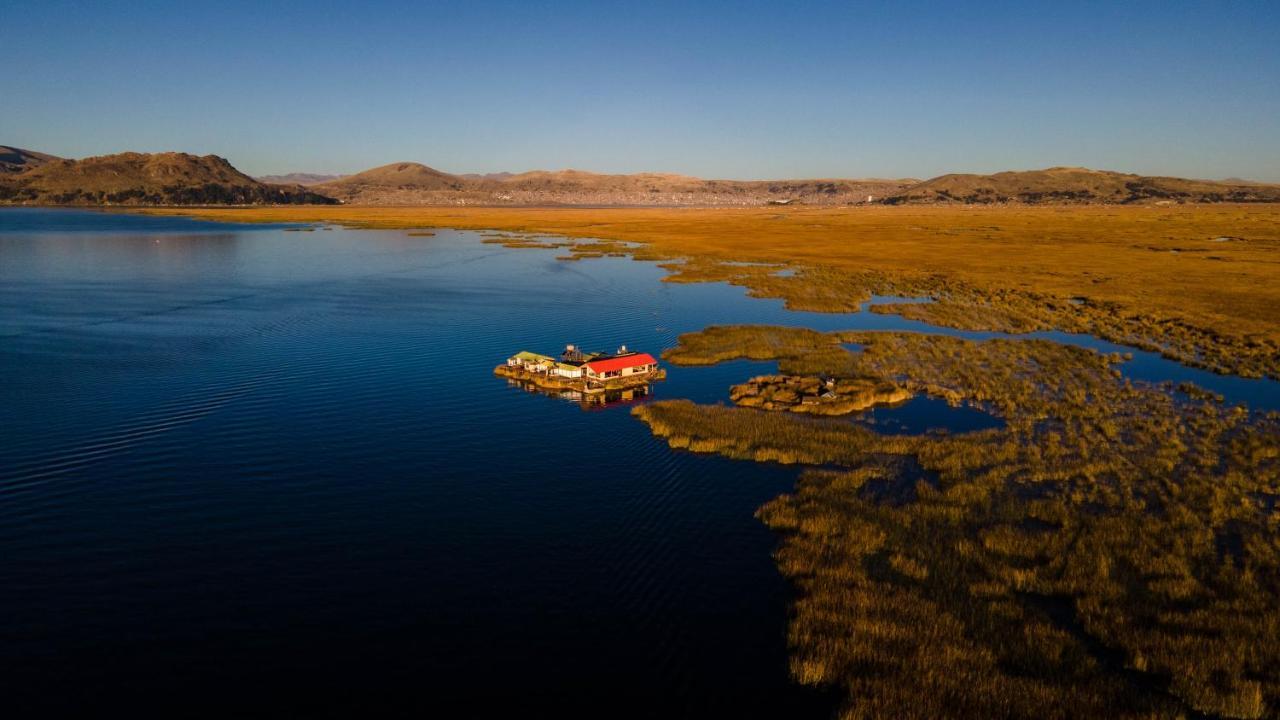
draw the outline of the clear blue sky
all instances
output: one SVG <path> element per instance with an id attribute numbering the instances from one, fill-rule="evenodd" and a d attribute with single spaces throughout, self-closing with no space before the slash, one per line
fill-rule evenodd
<path id="1" fill-rule="evenodd" d="M 414 160 L 453 172 L 577 168 L 608 172 L 657 170 L 727 178 L 910 176 L 1066 165 L 1212 178 L 1239 176 L 1280 182 L 1280 1 L 1233 2 L 770 2 L 235 2 L 79 2 L 0 0 L 0 142 L 71 157 L 130 150 L 217 153 L 251 174 L 295 171 L 350 172 L 393 161 Z"/>

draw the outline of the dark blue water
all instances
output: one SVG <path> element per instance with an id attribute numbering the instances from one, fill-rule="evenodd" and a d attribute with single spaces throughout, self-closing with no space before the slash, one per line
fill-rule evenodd
<path id="1" fill-rule="evenodd" d="M 525 394 L 492 375 L 492 367 L 518 348 L 554 351 L 569 341 L 608 349 L 622 342 L 656 352 L 709 321 L 780 320 L 783 313 L 729 288 L 682 288 L 656 282 L 657 268 L 627 261 L 563 264 L 548 253 L 502 249 L 457 232 L 416 238 L 393 232 L 320 231 L 303 233 L 66 212 L 2 211 L 0 219 L 0 660 L 5 706 L 22 710 L 133 708 L 326 711 L 432 710 L 463 702 L 477 714 L 825 716 L 829 700 L 788 682 L 785 651 L 786 589 L 769 558 L 775 539 L 751 516 L 758 505 L 793 485 L 795 470 L 671 452 L 623 409 L 587 413 L 573 404 Z M 676 372 L 654 395 L 719 399 L 749 368 L 730 366 Z"/>
<path id="2" fill-rule="evenodd" d="M 855 421 L 882 434 L 907 435 L 916 435 L 940 431 L 952 433 L 972 432 L 1003 427 L 1004 423 L 1001 419 L 970 406 L 950 406 L 945 400 L 924 396 L 918 396 L 896 406 L 871 408 L 853 417 Z"/>
<path id="3" fill-rule="evenodd" d="M 676 335 L 715 323 L 789 323 L 827 329 L 885 325 L 893 317 L 792 313 L 729 286 L 666 284 L 656 266 L 619 259 L 558 263 L 555 252 L 504 249 L 459 231 L 414 238 L 399 232 L 324 230 L 308 232 L 68 211 L 2 210 L 0 218 L 0 686 L 9 713 L 107 710 L 319 714 L 431 713 L 461 703 L 466 715 L 825 717 L 831 698 L 790 684 L 785 665 L 786 588 L 769 555 L 777 540 L 752 517 L 758 505 L 793 486 L 796 469 L 672 452 L 621 406 L 585 412 L 575 403 L 528 393 L 490 374 L 515 349 L 555 352 L 567 342 L 607 349 L 622 343 L 654 353 L 674 344 Z M 674 368 L 650 397 L 726 402 L 728 385 L 773 369 L 771 363 L 736 362 L 708 368 Z M 991 420 L 952 416 L 926 399 L 869 416 L 883 430 L 916 433 L 935 423 L 959 431 Z"/>

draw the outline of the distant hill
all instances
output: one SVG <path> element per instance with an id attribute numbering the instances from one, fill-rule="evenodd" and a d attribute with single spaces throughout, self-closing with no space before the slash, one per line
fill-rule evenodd
<path id="1" fill-rule="evenodd" d="M 128 152 L 79 160 L 50 160 L 23 172 L 0 176 L 0 202 L 11 204 L 138 205 L 182 205 L 334 203 L 332 199 L 297 186 L 268 185 L 253 179 L 235 169 L 228 161 L 215 155 L 195 156 L 183 153 L 165 153 L 149 154 Z"/>
<path id="2" fill-rule="evenodd" d="M 1188 202 L 1280 202 L 1280 186 L 1251 183 L 1231 183 L 1129 174 L 1069 167 L 1057 167 L 1044 170 L 1002 172 L 989 175 L 948 174 L 919 183 L 885 199 L 888 204 L 918 203 L 925 204 L 950 203 L 980 204 L 1001 203 L 1096 203 L 1123 204 L 1165 201 Z"/>
<path id="3" fill-rule="evenodd" d="M 333 181 L 313 186 L 314 190 L 344 202 L 366 204 L 417 204 L 417 199 L 427 197 L 434 193 L 445 192 L 453 193 L 468 190 L 475 181 L 436 170 L 420 163 L 402 162 L 377 167 Z"/>
<path id="4" fill-rule="evenodd" d="M 0 145 L 0 175 L 9 174 L 14 174 L 27 171 L 51 161 L 60 160 L 58 157 L 38 152 L 7 146 Z"/>
<path id="5" fill-rule="evenodd" d="M 1222 182 L 1146 176 L 1068 167 L 990 174 L 949 174 L 923 181 L 911 179 L 819 179 L 763 181 L 711 180 L 666 173 L 604 174 L 575 170 L 453 175 L 418 163 L 404 162 L 383 166 L 337 180 L 312 186 L 313 190 L 355 205 L 410 205 L 475 204 L 483 205 L 754 206 L 768 204 L 848 205 L 868 202 L 894 204 L 980 204 L 1003 203 L 1036 204 L 1064 203 L 1109 204 L 1168 202 L 1280 202 L 1280 186 L 1246 182 Z"/>
<path id="6" fill-rule="evenodd" d="M 309 186 L 339 180 L 348 176 L 336 174 L 290 173 L 290 174 L 257 176 L 255 179 L 262 183 L 284 185 L 296 185 Z"/>
<path id="7" fill-rule="evenodd" d="M 673 174 L 646 173 L 614 175 L 573 170 L 453 175 L 420 164 L 406 162 L 382 166 L 336 181 L 313 186 L 314 190 L 353 204 L 410 204 L 615 205 L 761 205 L 770 202 L 802 202 L 816 204 L 846 204 L 884 196 L 908 188 L 914 180 L 830 180 L 752 181 L 708 180 Z"/>
<path id="8" fill-rule="evenodd" d="M 710 180 L 668 173 L 605 174 L 576 170 L 452 174 L 415 162 L 392 163 L 349 176 L 298 173 L 250 178 L 216 155 L 196 156 L 180 153 L 127 153 L 75 160 L 0 145 L 0 204 L 87 204 L 156 205 L 348 203 L 366 205 L 450 205 L 713 206 L 901 204 L 1122 204 L 1168 202 L 1280 202 L 1280 185 L 1239 180 L 1217 181 L 1139 175 L 1072 167 L 980 174 L 949 174 L 922 181 L 911 179 Z"/>

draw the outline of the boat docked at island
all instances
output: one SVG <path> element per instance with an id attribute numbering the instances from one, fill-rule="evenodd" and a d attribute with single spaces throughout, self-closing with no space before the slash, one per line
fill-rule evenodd
<path id="1" fill-rule="evenodd" d="M 614 353 L 583 353 L 576 345 L 568 345 L 558 358 L 527 351 L 521 351 L 508 358 L 506 363 L 495 368 L 495 374 L 514 380 L 531 383 L 541 388 L 555 390 L 571 390 L 589 394 L 647 386 L 651 382 L 665 378 L 665 372 L 651 354 L 629 350 L 624 344 Z"/>

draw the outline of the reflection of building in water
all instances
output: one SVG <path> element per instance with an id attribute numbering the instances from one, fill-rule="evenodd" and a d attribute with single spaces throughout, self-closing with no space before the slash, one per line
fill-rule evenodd
<path id="1" fill-rule="evenodd" d="M 622 406 L 634 404 L 649 396 L 652 392 L 652 387 L 646 384 L 620 389 L 588 393 L 578 390 L 547 387 L 531 381 L 512 378 L 508 378 L 508 384 L 514 387 L 518 387 L 528 392 L 540 394 L 576 403 L 584 410 L 597 409 L 610 406 Z"/>
<path id="2" fill-rule="evenodd" d="M 628 350 L 624 344 L 614 353 L 584 353 L 576 345 L 567 345 L 559 359 L 549 356 L 526 351 L 519 352 L 507 359 L 506 363 L 495 368 L 495 374 L 534 385 L 540 389 L 557 393 L 575 392 L 584 397 L 600 395 L 610 397 L 614 394 L 646 387 L 650 382 L 665 378 L 665 374 L 654 357 L 648 354 Z M 628 399 L 634 399 L 636 395 L 633 391 Z"/>

